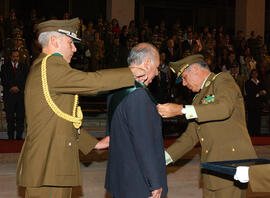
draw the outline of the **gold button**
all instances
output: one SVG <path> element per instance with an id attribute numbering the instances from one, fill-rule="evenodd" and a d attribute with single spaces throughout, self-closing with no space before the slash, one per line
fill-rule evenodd
<path id="1" fill-rule="evenodd" d="M 197 128 L 199 131 L 200 127 L 200 126 L 198 126 Z"/>
<path id="2" fill-rule="evenodd" d="M 207 150 L 205 151 L 206 155 L 209 151 Z"/>
<path id="3" fill-rule="evenodd" d="M 204 138 L 201 138 L 201 142 L 205 141 L 204 140 Z"/>
<path id="4" fill-rule="evenodd" d="M 193 114 L 190 114 L 190 118 L 194 117 L 193 116 Z"/>
<path id="5" fill-rule="evenodd" d="M 235 148 L 232 148 L 232 152 L 235 152 Z"/>

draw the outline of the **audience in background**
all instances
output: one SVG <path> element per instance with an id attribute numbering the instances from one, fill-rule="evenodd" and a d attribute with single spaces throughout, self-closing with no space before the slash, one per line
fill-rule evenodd
<path id="1" fill-rule="evenodd" d="M 207 25 L 204 27 L 195 27 L 192 25 L 182 26 L 180 21 L 176 21 L 170 26 L 164 19 L 155 24 L 145 19 L 141 24 L 132 19 L 127 25 L 120 26 L 117 18 L 113 18 L 110 22 L 106 21 L 101 15 L 94 19 L 81 19 L 80 35 L 82 39 L 72 60 L 72 67 L 86 71 L 94 71 L 105 68 L 111 68 L 125 66 L 127 65 L 126 58 L 131 48 L 140 42 L 148 42 L 156 46 L 160 53 L 161 57 L 160 75 L 155 79 L 151 89 L 156 91 L 156 95 L 161 102 L 175 101 L 179 103 L 184 103 L 183 100 L 191 100 L 194 94 L 189 94 L 179 86 L 174 86 L 173 80 L 175 76 L 171 75 L 168 69 L 169 62 L 178 60 L 188 55 L 200 53 L 204 55 L 206 60 L 209 65 L 212 72 L 217 73 L 223 71 L 231 73 L 238 84 L 247 103 L 248 108 L 246 109 L 249 116 L 250 133 L 254 136 L 254 130 L 251 126 L 259 126 L 251 122 L 250 115 L 253 110 L 250 105 L 256 106 L 255 102 L 250 99 L 250 86 L 254 86 L 254 80 L 248 78 L 252 73 L 257 71 L 257 79 L 262 87 L 270 87 L 268 80 L 270 71 L 270 58 L 268 52 L 269 46 L 266 45 L 261 35 L 256 35 L 255 31 L 251 32 L 249 37 L 245 38 L 244 32 L 240 29 L 236 35 L 227 32 L 225 27 L 221 26 L 217 27 L 212 27 Z M 20 60 L 29 68 L 40 52 L 40 47 L 37 41 L 37 35 L 36 28 L 37 24 L 47 19 L 54 19 L 57 17 L 38 17 L 34 9 L 27 20 L 17 18 L 15 10 L 11 10 L 8 18 L 0 17 L 0 56 L 3 57 L 5 62 L 10 61 L 10 53 L 15 49 L 19 51 Z M 261 110 L 265 112 L 269 112 L 269 104 L 270 100 L 265 100 Z M 71 17 L 69 12 L 65 12 L 62 16 L 67 19 Z M 83 64 L 85 67 L 78 67 Z M 267 96 L 270 94 L 266 92 Z"/>

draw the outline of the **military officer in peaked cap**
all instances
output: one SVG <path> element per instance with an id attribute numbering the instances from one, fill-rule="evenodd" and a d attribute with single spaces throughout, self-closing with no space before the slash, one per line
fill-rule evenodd
<path id="1" fill-rule="evenodd" d="M 108 139 L 103 139 L 99 142 L 86 132 L 80 129 L 83 116 L 78 104 L 78 95 L 97 94 L 98 92 L 134 85 L 134 78 L 143 82 L 147 77 L 144 70 L 134 67 L 98 71 L 92 73 L 88 73 L 77 70 L 71 68 L 69 64 L 73 55 L 77 51 L 73 41 L 81 41 L 77 36 L 77 32 L 79 25 L 79 19 L 75 18 L 70 20 L 51 20 L 38 24 L 39 35 L 38 40 L 42 47 L 42 52 L 38 58 L 33 62 L 25 87 L 25 104 L 27 128 L 27 135 L 20 156 L 17 167 L 17 185 L 26 187 L 25 197 L 29 198 L 36 197 L 57 197 L 66 198 L 71 197 L 72 186 L 77 186 L 81 185 L 81 179 L 78 148 L 86 154 L 94 148 L 99 149 L 104 148 L 108 146 Z"/>
<path id="2" fill-rule="evenodd" d="M 189 122 L 187 129 L 166 151 L 166 164 L 177 160 L 190 150 L 200 141 L 201 147 L 201 161 L 204 162 L 230 160 L 237 160 L 251 158 L 256 158 L 256 154 L 251 142 L 246 126 L 245 113 L 243 98 L 240 90 L 233 78 L 229 73 L 222 72 L 218 74 L 211 73 L 207 64 L 205 63 L 202 55 L 196 54 L 184 58 L 176 62 L 171 62 L 170 67 L 177 76 L 177 80 L 182 80 L 182 84 L 197 94 L 194 98 L 191 105 L 185 105 L 169 103 L 161 104 L 157 106 L 160 115 L 165 118 L 181 115 L 185 115 Z M 203 194 L 204 198 L 242 198 L 246 197 L 246 190 L 236 187 L 233 180 L 229 180 L 209 174 L 202 173 L 203 189 Z"/>

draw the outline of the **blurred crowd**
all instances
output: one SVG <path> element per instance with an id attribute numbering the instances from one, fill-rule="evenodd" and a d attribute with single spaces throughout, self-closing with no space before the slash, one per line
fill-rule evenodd
<path id="1" fill-rule="evenodd" d="M 149 88 L 159 103 L 174 102 L 185 104 L 190 102 L 193 98 L 193 94 L 180 84 L 175 85 L 175 77 L 168 68 L 169 62 L 178 60 L 186 56 L 199 53 L 203 54 L 206 62 L 209 66 L 212 72 L 217 73 L 222 71 L 231 73 L 241 90 L 244 97 L 246 106 L 249 130 L 252 135 L 259 135 L 260 125 L 260 115 L 269 113 L 270 89 L 270 58 L 268 54 L 268 48 L 262 35 L 258 35 L 253 30 L 246 39 L 244 31 L 239 30 L 236 35 L 228 33 L 222 25 L 215 27 L 210 25 L 201 28 L 200 30 L 194 29 L 193 25 L 182 26 L 179 20 L 173 23 L 163 20 L 158 24 L 153 24 L 147 20 L 140 24 L 133 20 L 127 25 L 120 26 L 116 17 L 110 21 L 106 21 L 101 15 L 95 19 L 80 19 L 81 22 L 79 32 L 79 37 L 83 39 L 80 43 L 76 43 L 77 51 L 74 56 L 71 63 L 72 67 L 85 71 L 94 71 L 102 69 L 121 67 L 127 67 L 127 57 L 131 48 L 138 43 L 143 42 L 148 42 L 157 47 L 160 53 L 160 72 Z M 19 52 L 19 61 L 31 68 L 31 64 L 42 51 L 37 40 L 37 25 L 44 20 L 56 19 L 56 17 L 47 18 L 38 16 L 34 9 L 26 20 L 17 18 L 15 10 L 11 10 L 8 18 L 0 17 L 0 55 L 1 59 L 0 66 L 10 59 L 12 50 L 17 49 Z M 72 18 L 68 13 L 64 13 L 62 19 L 67 19 Z"/>

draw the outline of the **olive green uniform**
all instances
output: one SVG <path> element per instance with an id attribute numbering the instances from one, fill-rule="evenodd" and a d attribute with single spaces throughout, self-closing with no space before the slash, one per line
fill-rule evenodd
<path id="1" fill-rule="evenodd" d="M 260 165 L 252 166 L 249 168 L 249 179 L 250 179 L 249 183 L 252 191 L 255 192 L 270 192 L 270 165 L 268 164 L 264 165 Z"/>
<path id="2" fill-rule="evenodd" d="M 77 186 L 81 185 L 81 179 L 79 159 L 79 148 L 85 155 L 96 145 L 97 140 L 81 129 L 80 135 L 71 123 L 57 116 L 48 105 L 43 94 L 41 79 L 41 61 L 47 55 L 42 53 L 34 62 L 28 76 L 25 88 L 25 103 L 27 130 L 27 135 L 19 159 L 17 169 L 17 184 L 21 186 L 31 187 L 54 186 L 64 187 L 67 186 Z M 132 74 L 128 68 L 109 70 L 103 70 L 91 73 L 82 72 L 71 68 L 69 64 L 60 56 L 53 55 L 47 59 L 47 77 L 50 94 L 55 104 L 64 112 L 70 115 L 72 114 L 74 99 L 75 94 L 83 95 L 96 94 L 101 91 L 115 89 L 126 86 L 132 86 L 135 82 Z"/>
<path id="3" fill-rule="evenodd" d="M 253 147 L 246 127 L 245 112 L 243 98 L 239 88 L 230 74 L 222 72 L 218 75 L 211 73 L 200 92 L 195 97 L 192 103 L 196 111 L 198 118 L 190 121 L 186 130 L 167 151 L 173 160 L 175 161 L 183 156 L 187 152 L 193 148 L 199 140 L 202 149 L 201 154 L 201 162 L 206 162 L 232 160 L 237 160 L 257 157 Z M 221 178 L 208 174 L 202 174 L 204 191 L 204 197 L 216 197 L 221 198 L 244 197 L 245 192 L 241 192 L 233 193 L 239 189 L 235 187 L 233 181 Z M 208 96 L 214 96 L 214 100 L 207 101 Z"/>

